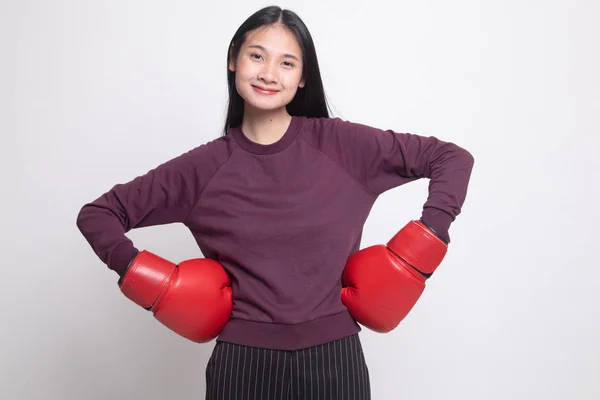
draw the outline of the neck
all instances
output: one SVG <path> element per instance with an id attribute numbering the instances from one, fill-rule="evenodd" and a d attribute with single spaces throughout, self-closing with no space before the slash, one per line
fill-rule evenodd
<path id="1" fill-rule="evenodd" d="M 251 140 L 259 144 L 269 145 L 276 142 L 283 137 L 289 126 L 292 118 L 284 107 L 278 110 L 266 111 L 256 110 L 245 107 L 242 125 L 242 132 Z"/>

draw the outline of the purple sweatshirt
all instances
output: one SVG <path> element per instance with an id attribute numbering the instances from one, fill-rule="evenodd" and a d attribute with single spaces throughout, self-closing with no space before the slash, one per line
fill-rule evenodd
<path id="1" fill-rule="evenodd" d="M 378 196 L 388 190 L 421 178 L 429 178 L 429 192 L 420 217 L 442 237 L 449 241 L 448 230 L 464 203 L 474 160 L 470 153 L 457 145 L 434 138 L 383 130 L 334 118 L 294 117 L 281 140 L 269 145 L 258 144 L 245 136 L 240 127 L 232 129 L 226 135 L 199 146 L 124 184 L 118 184 L 94 201 L 83 206 L 77 218 L 77 226 L 101 261 L 121 276 L 138 250 L 125 233 L 135 228 L 180 222 L 190 229 L 204 257 L 218 260 L 231 277 L 234 302 L 231 318 L 217 340 L 264 348 L 294 350 L 321 344 L 359 332 L 361 327 L 354 321 L 341 301 L 341 277 L 347 258 L 360 248 L 363 226 Z"/>

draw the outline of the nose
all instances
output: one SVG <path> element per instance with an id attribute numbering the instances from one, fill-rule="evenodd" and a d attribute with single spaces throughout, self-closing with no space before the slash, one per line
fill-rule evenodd
<path id="1" fill-rule="evenodd" d="M 265 63 L 260 71 L 258 78 L 262 81 L 268 84 L 275 83 L 277 82 L 277 71 L 276 66 L 275 66 L 271 63 Z"/>

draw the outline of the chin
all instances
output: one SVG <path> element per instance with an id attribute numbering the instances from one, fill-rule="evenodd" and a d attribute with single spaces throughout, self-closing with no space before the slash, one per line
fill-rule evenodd
<path id="1" fill-rule="evenodd" d="M 252 96 L 242 96 L 246 104 L 251 107 L 257 110 L 264 111 L 275 111 L 285 107 L 290 103 L 292 99 L 282 101 L 282 99 L 278 98 L 267 98 L 263 99 Z"/>

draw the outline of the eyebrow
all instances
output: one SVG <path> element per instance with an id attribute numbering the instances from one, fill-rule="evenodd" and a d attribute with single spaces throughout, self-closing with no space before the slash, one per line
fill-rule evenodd
<path id="1" fill-rule="evenodd" d="M 249 45 L 248 48 L 255 48 L 263 51 L 268 52 L 263 46 L 259 45 Z M 291 54 L 287 54 L 287 53 L 283 55 L 285 58 L 290 58 L 300 62 L 300 60 L 295 56 Z"/>

